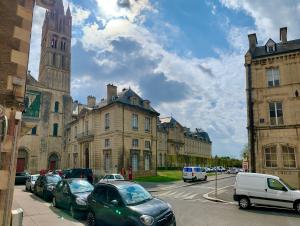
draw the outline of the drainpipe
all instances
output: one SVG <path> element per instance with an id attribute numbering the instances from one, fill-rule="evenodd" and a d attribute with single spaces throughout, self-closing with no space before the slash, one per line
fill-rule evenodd
<path id="1" fill-rule="evenodd" d="M 250 152 L 251 168 L 251 172 L 254 173 L 256 172 L 255 153 L 255 147 L 254 128 L 254 117 L 253 110 L 252 91 L 252 81 L 251 64 L 247 64 L 248 74 L 248 106 L 249 124 L 248 130 L 249 132 Z"/>

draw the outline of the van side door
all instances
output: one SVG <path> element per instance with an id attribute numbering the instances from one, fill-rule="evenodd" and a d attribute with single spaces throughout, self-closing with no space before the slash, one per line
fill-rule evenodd
<path id="1" fill-rule="evenodd" d="M 281 182 L 276 179 L 272 178 L 267 178 L 267 186 L 266 188 L 267 198 L 266 202 L 268 206 L 269 205 L 281 207 L 293 208 L 293 203 L 291 195 L 291 193 Z"/>

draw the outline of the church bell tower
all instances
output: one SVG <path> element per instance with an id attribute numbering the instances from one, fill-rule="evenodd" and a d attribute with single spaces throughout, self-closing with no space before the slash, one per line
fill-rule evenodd
<path id="1" fill-rule="evenodd" d="M 56 0 L 52 7 L 48 8 L 45 14 L 45 18 L 43 23 L 41 45 L 41 53 L 39 69 L 39 80 L 42 84 L 48 88 L 65 92 L 70 95 L 70 76 L 71 54 L 71 46 L 72 24 L 72 18 L 69 6 L 68 7 L 66 13 L 65 13 L 63 4 L 62 0 Z"/>

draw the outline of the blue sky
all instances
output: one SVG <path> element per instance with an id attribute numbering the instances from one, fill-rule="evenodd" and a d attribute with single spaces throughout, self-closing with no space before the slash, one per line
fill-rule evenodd
<path id="1" fill-rule="evenodd" d="M 87 95 L 95 95 L 98 101 L 106 95 L 106 84 L 111 83 L 116 84 L 120 90 L 125 87 L 130 87 L 143 97 L 150 100 L 154 108 L 164 116 L 171 115 L 182 124 L 193 129 L 202 128 L 208 132 L 213 142 L 213 155 L 227 155 L 239 158 L 243 145 L 247 143 L 246 118 L 246 106 L 244 56 L 248 48 L 247 34 L 256 32 L 259 44 L 264 45 L 270 36 L 277 42 L 279 38 L 279 27 L 288 26 L 288 39 L 299 38 L 300 5 L 299 1 L 293 0 L 279 1 L 239 0 L 93 0 L 64 0 L 65 7 L 70 3 L 73 19 L 72 58 L 72 77 L 71 92 L 73 99 L 85 103 Z M 39 61 L 41 28 L 44 15 L 44 9 L 36 7 L 34 14 L 33 28 L 29 67 L 34 77 L 38 78 L 38 67 Z"/>

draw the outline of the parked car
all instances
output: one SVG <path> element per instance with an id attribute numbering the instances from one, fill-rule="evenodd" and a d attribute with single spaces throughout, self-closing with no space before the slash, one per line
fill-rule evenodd
<path id="1" fill-rule="evenodd" d="M 58 175 L 48 174 L 43 175 L 39 176 L 35 183 L 34 188 L 34 193 L 39 196 L 40 196 L 46 201 L 52 200 L 53 196 L 53 192 L 58 182 L 61 181 L 61 177 Z"/>
<path id="2" fill-rule="evenodd" d="M 231 168 L 227 170 L 227 174 L 237 174 L 239 171 L 239 169 L 235 168 Z"/>
<path id="3" fill-rule="evenodd" d="M 92 192 L 94 188 L 92 184 L 91 184 L 85 179 L 81 179 L 75 178 L 73 179 L 64 179 L 58 182 L 56 186 L 55 190 L 53 193 L 53 197 L 52 202 L 54 207 L 60 207 L 64 209 L 70 210 L 70 213 L 73 218 L 76 218 L 85 216 L 87 211 L 87 199 L 88 195 Z"/>
<path id="4" fill-rule="evenodd" d="M 35 175 L 30 175 L 26 181 L 25 188 L 26 191 L 28 191 L 32 192 L 34 190 L 34 186 L 35 182 L 39 176 L 39 174 L 33 174 Z"/>
<path id="5" fill-rule="evenodd" d="M 234 200 L 239 202 L 240 209 L 246 209 L 252 205 L 252 204 L 256 205 L 273 206 L 294 209 L 300 214 L 300 191 L 295 189 L 290 186 L 280 178 L 276 176 L 266 174 L 250 173 L 238 173 L 236 177 L 234 192 Z"/>
<path id="6" fill-rule="evenodd" d="M 27 172 L 17 172 L 15 178 L 15 184 L 18 185 L 24 185 L 26 184 L 26 180 L 29 178 L 30 174 Z"/>
<path id="7" fill-rule="evenodd" d="M 207 180 L 207 176 L 206 172 L 201 169 L 201 167 L 184 167 L 183 170 L 183 181 L 185 182 L 189 180 L 191 181 L 202 180 Z"/>
<path id="8" fill-rule="evenodd" d="M 71 169 L 65 169 L 61 171 L 63 172 L 62 173 L 61 177 L 63 178 L 67 177 L 65 176 L 70 173 Z"/>
<path id="9" fill-rule="evenodd" d="M 133 182 L 125 181 L 113 181 L 108 183 L 98 183 L 95 187 L 94 191 L 88 196 L 88 205 L 89 211 L 87 217 L 87 225 L 91 226 L 98 225 L 107 225 L 130 226 L 143 226 L 148 225 L 157 226 L 161 225 L 166 226 L 175 226 L 176 224 L 175 216 L 170 205 L 162 200 L 153 197 L 140 185 Z"/>
<path id="10" fill-rule="evenodd" d="M 64 177 L 65 179 L 72 178 L 86 178 L 92 185 L 93 183 L 93 174 L 92 169 L 86 168 L 72 168 L 74 169 L 70 169 L 70 171 L 66 173 Z"/>
<path id="11" fill-rule="evenodd" d="M 102 179 L 101 178 L 99 182 L 106 182 L 118 180 L 124 180 L 124 177 L 120 174 L 107 174 L 109 175 L 105 175 Z"/>

